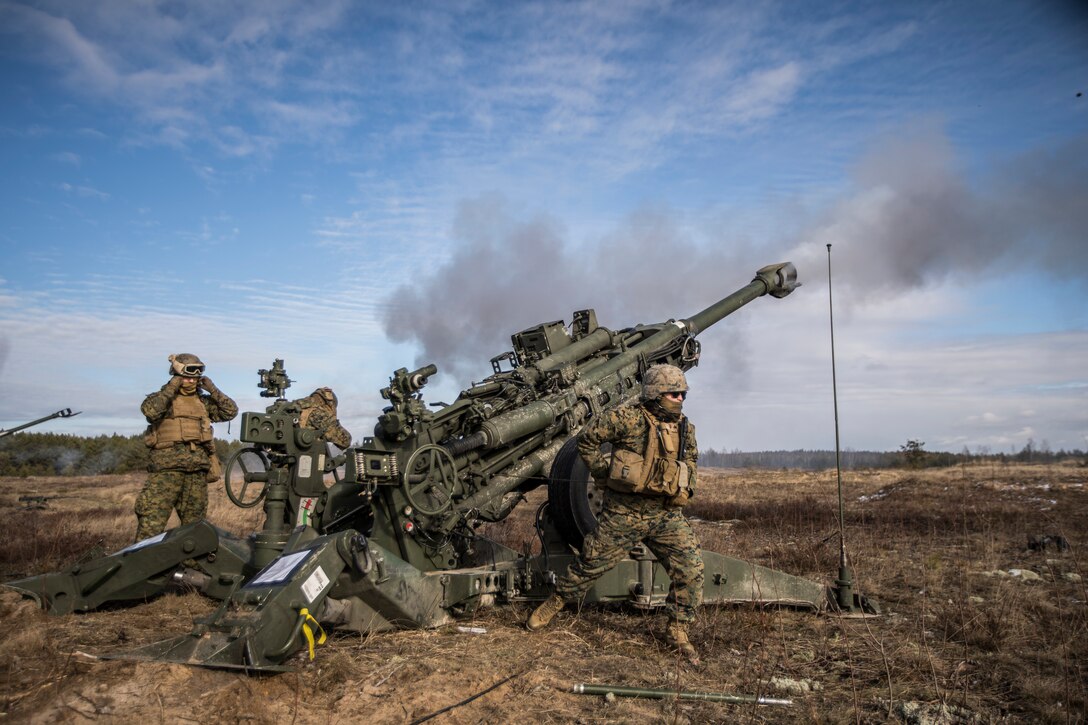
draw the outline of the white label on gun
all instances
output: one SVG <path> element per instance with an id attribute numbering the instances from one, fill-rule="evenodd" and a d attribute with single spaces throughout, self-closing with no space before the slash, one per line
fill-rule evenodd
<path id="1" fill-rule="evenodd" d="M 279 584 L 286 580 L 293 572 L 312 552 L 310 549 L 282 556 L 272 562 L 256 577 L 245 586 L 249 587 L 271 584 Z"/>
<path id="2" fill-rule="evenodd" d="M 168 532 L 164 532 L 159 534 L 135 543 L 117 552 L 120 553 L 132 552 L 150 545 L 158 543 L 165 539 Z"/>
<path id="3" fill-rule="evenodd" d="M 306 478 L 310 477 L 312 469 L 312 456 L 308 455 L 303 455 L 299 457 L 298 466 L 298 474 L 300 478 Z"/>
<path id="4" fill-rule="evenodd" d="M 309 604 L 311 603 L 319 596 L 329 583 L 329 579 L 319 564 L 315 570 L 302 585 L 301 589 Z"/>

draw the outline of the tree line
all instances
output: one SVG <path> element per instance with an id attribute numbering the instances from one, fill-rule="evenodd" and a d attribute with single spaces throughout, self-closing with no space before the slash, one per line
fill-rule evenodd
<path id="1" fill-rule="evenodd" d="M 862 451 L 849 449 L 839 452 L 840 464 L 846 470 L 884 468 L 933 468 L 984 462 L 1013 463 L 1054 463 L 1072 459 L 1088 467 L 1088 453 L 1080 449 L 1052 451 L 1045 442 L 1039 446 L 1031 439 L 1021 448 L 995 454 L 989 447 L 983 446 L 972 452 L 966 447 L 958 453 L 925 450 L 923 441 L 912 439 L 895 451 Z M 836 452 L 831 450 L 720 451 L 710 449 L 700 452 L 699 465 L 723 468 L 738 468 L 824 470 L 836 467 Z"/>
<path id="2" fill-rule="evenodd" d="M 80 476 L 120 474 L 146 471 L 149 460 L 149 451 L 141 434 L 129 436 L 115 434 L 90 437 L 49 433 L 18 433 L 0 439 L 0 475 L 17 477 L 34 476 Z M 228 456 L 242 445 L 238 442 L 215 439 L 215 445 L 221 461 L 225 463 Z"/>
<path id="3" fill-rule="evenodd" d="M 80 476 L 130 473 L 147 471 L 148 451 L 141 434 L 126 436 L 116 434 L 91 437 L 48 433 L 20 433 L 0 439 L 0 476 Z M 959 453 L 925 451 L 923 441 L 911 439 L 897 451 L 860 451 L 848 449 L 839 453 L 843 469 L 886 468 L 900 467 L 915 468 L 942 467 L 985 461 L 1052 463 L 1072 458 L 1088 466 L 1088 454 L 1078 449 L 1052 451 L 1046 443 L 1038 445 L 1031 439 L 1023 448 L 1005 453 L 994 453 L 984 446 L 971 453 L 966 447 Z M 700 464 L 709 467 L 779 469 L 824 470 L 836 467 L 835 452 L 827 450 L 719 451 L 712 448 L 700 452 Z M 222 462 L 241 446 L 241 442 L 216 439 L 215 444 Z"/>

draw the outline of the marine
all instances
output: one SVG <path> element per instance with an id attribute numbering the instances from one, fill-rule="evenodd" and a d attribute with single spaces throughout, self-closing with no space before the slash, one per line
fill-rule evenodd
<path id="1" fill-rule="evenodd" d="M 334 444 L 341 449 L 346 449 L 351 445 L 352 439 L 350 432 L 345 429 L 337 418 L 338 397 L 330 387 L 319 387 L 308 396 L 292 402 L 301 410 L 299 426 L 314 429 L 320 437 Z"/>
<path id="2" fill-rule="evenodd" d="M 205 365 L 195 354 L 183 353 L 168 356 L 170 378 L 161 389 L 146 396 L 140 409 L 149 424 L 145 434 L 145 443 L 150 449 L 149 477 L 135 503 L 137 522 L 136 541 L 141 541 L 164 531 L 172 511 L 176 510 L 182 526 L 205 518 L 208 504 L 208 482 L 217 481 L 221 474 L 220 462 L 215 452 L 212 423 L 229 421 L 238 414 L 238 406 L 205 375 Z"/>
<path id="3" fill-rule="evenodd" d="M 627 556 L 630 550 L 641 541 L 659 559 L 668 573 L 672 584 L 667 602 L 668 622 L 665 639 L 695 665 L 699 664 L 698 654 L 690 640 L 688 630 L 702 601 L 704 569 L 700 547 L 682 508 L 696 491 L 698 451 L 694 426 L 681 411 L 689 387 L 682 371 L 673 365 L 654 365 L 645 371 L 640 404 L 615 409 L 590 423 L 578 438 L 577 449 L 595 481 L 604 486 L 604 506 L 598 518 L 598 528 L 585 537 L 580 553 L 557 582 L 554 594 L 537 607 L 526 622 L 530 631 L 545 628 L 567 603 L 579 600 L 599 578 Z M 601 449 L 603 443 L 612 443 L 612 452 L 606 455 Z"/>

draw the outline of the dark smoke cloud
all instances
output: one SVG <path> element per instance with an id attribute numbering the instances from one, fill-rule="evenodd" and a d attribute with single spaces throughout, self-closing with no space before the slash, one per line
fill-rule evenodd
<path id="1" fill-rule="evenodd" d="M 1088 280 L 1088 136 L 1083 136 L 1051 149 L 1044 149 L 1022 156 L 1009 165 L 995 187 L 993 206 L 1004 227 L 1013 231 L 1016 241 L 1014 263 L 1026 262 L 1037 265 L 1045 271 L 1061 278 Z"/>
<path id="2" fill-rule="evenodd" d="M 628 216 L 612 234 L 575 246 L 559 221 L 548 216 L 521 219 L 500 196 L 463 202 L 451 233 L 456 246 L 446 263 L 430 275 L 394 291 L 384 325 L 392 341 L 416 341 L 421 347 L 418 364 L 434 362 L 461 381 L 484 378 L 490 371 L 487 359 L 510 348 L 510 334 L 541 322 L 570 319 L 572 310 L 594 307 L 600 323 L 613 329 L 689 316 L 747 283 L 757 268 L 770 262 L 793 260 L 805 285 L 820 285 L 826 278 L 826 242 L 834 243 L 837 283 L 849 288 L 855 302 L 941 283 L 956 276 L 969 286 L 977 278 L 1032 266 L 1051 275 L 1088 281 L 1088 245 L 1083 241 L 1088 218 L 1088 135 L 1060 147 L 1032 152 L 995 168 L 986 184 L 971 185 L 946 135 L 938 128 L 929 127 L 904 131 L 874 147 L 853 169 L 851 186 L 839 199 L 798 222 L 796 205 L 778 215 L 794 236 L 770 242 L 757 251 L 736 239 L 727 227 L 720 238 L 693 239 L 668 209 L 644 208 Z M 743 332 L 748 323 L 734 318 L 701 338 L 708 358 L 715 360 L 714 384 L 726 382 L 736 391 L 746 388 L 746 368 L 756 356 Z"/>
<path id="3" fill-rule="evenodd" d="M 1088 214 L 1088 137 L 1077 138 L 1059 148 L 1039 149 L 995 168 L 986 183 L 970 186 L 947 137 L 936 128 L 908 131 L 874 149 L 854 168 L 852 190 L 817 219 L 794 252 L 800 268 L 821 263 L 825 243 L 833 243 L 841 280 L 861 297 L 878 293 L 899 292 L 941 282 L 956 274 L 970 284 L 973 277 L 1006 273 L 1012 269 L 1034 268 L 1055 276 L 1088 281 L 1088 246 L 1085 242 Z"/>
<path id="4" fill-rule="evenodd" d="M 447 263 L 430 276 L 394 291 L 385 321 L 386 334 L 394 341 L 417 341 L 423 347 L 417 363 L 432 362 L 461 379 L 490 373 L 487 359 L 510 348 L 510 334 L 533 325 L 560 319 L 569 323 L 573 310 L 589 307 L 596 309 L 600 324 L 615 329 L 674 318 L 687 317 L 748 282 L 758 265 L 736 263 L 743 250 L 732 244 L 701 245 L 683 235 L 667 211 L 647 209 L 632 214 L 617 231 L 576 251 L 566 242 L 562 226 L 554 219 L 542 215 L 527 221 L 518 220 L 501 197 L 462 202 L 452 235 L 458 243 Z"/>

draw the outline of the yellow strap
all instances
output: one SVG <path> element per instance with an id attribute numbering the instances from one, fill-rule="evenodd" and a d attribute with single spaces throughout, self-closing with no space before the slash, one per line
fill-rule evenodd
<path id="1" fill-rule="evenodd" d="M 320 624 L 312 617 L 307 608 L 302 608 L 299 613 L 305 620 L 303 626 L 304 634 L 308 643 L 310 660 L 315 659 L 315 644 L 314 632 L 310 625 L 310 621 L 316 627 L 320 635 L 315 643 L 322 646 L 326 640 L 326 634 Z"/>

